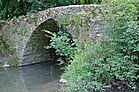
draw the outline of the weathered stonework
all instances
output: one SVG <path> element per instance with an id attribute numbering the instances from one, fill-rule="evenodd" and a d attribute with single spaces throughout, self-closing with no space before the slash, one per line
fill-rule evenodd
<path id="1" fill-rule="evenodd" d="M 88 39 L 94 39 L 96 38 L 98 33 L 99 33 L 100 28 L 102 19 L 100 19 L 98 15 L 101 14 L 100 8 L 102 7 L 98 5 L 73 5 L 71 6 L 66 6 L 62 7 L 52 8 L 33 14 L 29 14 L 25 16 L 21 16 L 18 18 L 12 19 L 4 23 L 3 24 L 2 33 L 6 38 L 10 39 L 10 44 L 15 50 L 14 55 L 18 58 L 19 62 L 20 65 L 24 65 L 46 61 L 52 59 L 51 51 L 49 50 L 44 49 L 44 45 L 49 44 L 49 38 L 44 35 L 46 34 L 40 30 L 46 29 L 51 31 L 56 32 L 58 31 L 60 25 L 62 25 L 66 26 L 67 30 L 73 35 L 73 37 L 80 39 L 80 42 L 83 43 Z"/>

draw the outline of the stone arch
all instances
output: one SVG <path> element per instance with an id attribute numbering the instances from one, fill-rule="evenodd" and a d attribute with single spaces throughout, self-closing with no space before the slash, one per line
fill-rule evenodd
<path id="1" fill-rule="evenodd" d="M 58 23 L 54 20 L 56 19 L 58 20 L 60 24 L 62 24 L 66 25 L 67 31 L 68 29 L 70 34 L 71 33 L 73 37 L 79 39 L 80 43 L 82 43 L 88 39 L 97 39 L 102 29 L 104 19 L 99 17 L 99 15 L 104 14 L 101 10 L 103 7 L 103 5 L 71 5 L 73 6 L 68 6 L 52 8 L 41 11 L 37 13 L 31 14 L 24 16 L 19 16 L 19 18 L 14 18 L 10 20 L 8 20 L 1 24 L 2 28 L 3 29 L 0 28 L 2 32 L 1 32 L 5 38 L 9 39 L 9 44 L 11 49 L 12 48 L 13 49 L 13 53 L 14 57 L 16 57 L 19 63 L 19 65 L 25 65 L 39 62 L 40 61 L 42 56 L 38 54 L 37 56 L 37 54 L 33 56 L 33 51 L 31 51 L 32 48 L 30 44 L 34 36 L 32 35 L 40 31 L 36 31 L 45 28 L 50 28 L 46 25 L 50 25 L 51 26 L 50 29 L 54 27 L 51 25 L 51 21 L 52 23 L 57 23 L 58 26 Z M 80 18 L 77 17 L 80 16 Z M 53 19 L 54 22 L 52 22 Z M 11 55 L 7 56 L 10 57 L 10 56 Z M 75 19 L 78 18 L 77 20 Z M 47 39 L 49 42 L 48 38 Z"/>
<path id="2" fill-rule="evenodd" d="M 22 65 L 26 65 L 31 64 L 42 62 L 52 60 L 54 56 L 54 53 L 52 53 L 52 49 L 48 49 L 48 50 L 44 48 L 44 46 L 49 45 L 50 41 L 50 38 L 45 35 L 47 34 L 43 31 L 41 31 L 45 29 L 50 31 L 53 32 L 57 33 L 59 30 L 59 26 L 58 22 L 54 19 L 53 18 L 49 18 L 38 26 L 36 28 L 32 33 L 25 47 L 21 62 L 20 64 Z"/>

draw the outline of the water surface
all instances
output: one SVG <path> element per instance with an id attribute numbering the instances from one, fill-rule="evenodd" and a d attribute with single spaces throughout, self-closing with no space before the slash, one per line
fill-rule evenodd
<path id="1" fill-rule="evenodd" d="M 57 92 L 60 88 L 60 83 L 58 82 L 60 78 L 61 72 L 60 67 L 55 64 L 48 62 L 50 63 L 45 63 L 28 66 L 22 67 L 17 68 L 5 69 L 0 70 L 0 92 Z"/>

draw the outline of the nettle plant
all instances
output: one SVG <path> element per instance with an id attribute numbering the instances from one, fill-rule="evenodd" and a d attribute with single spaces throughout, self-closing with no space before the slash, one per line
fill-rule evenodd
<path id="1" fill-rule="evenodd" d="M 50 43 L 48 46 L 45 46 L 46 49 L 51 49 L 51 48 L 55 49 L 55 52 L 58 57 L 59 55 L 58 61 L 60 61 L 60 64 L 65 64 L 65 62 L 66 62 L 73 58 L 74 55 L 76 51 L 77 47 L 77 45 L 75 45 L 75 41 L 76 42 L 72 37 L 71 34 L 67 32 L 68 31 L 63 28 L 61 28 L 59 32 L 56 34 L 57 33 L 53 33 L 47 30 L 42 30 L 48 34 L 47 36 L 46 34 L 46 36 L 51 38 Z"/>

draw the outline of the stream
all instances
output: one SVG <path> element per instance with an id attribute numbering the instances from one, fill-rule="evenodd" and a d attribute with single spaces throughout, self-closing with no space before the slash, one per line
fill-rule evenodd
<path id="1" fill-rule="evenodd" d="M 27 66 L 21 67 L 15 68 L 17 67 L 10 68 L 0 69 L 0 92 L 62 92 L 60 91 L 61 87 L 61 84 L 59 82 L 62 71 L 59 66 L 55 64 L 52 62 L 48 62 L 44 63 L 38 64 Z M 114 90 L 107 90 L 104 92 L 139 92 L 139 89 L 135 90 Z"/>
<path id="2" fill-rule="evenodd" d="M 22 67 L 6 69 L 1 69 L 0 72 L 0 92 L 58 92 L 59 88 L 60 90 L 60 85 L 59 81 L 61 73 L 61 70 L 59 66 L 53 63 L 49 62 L 45 63 L 37 64 L 34 65 Z"/>

